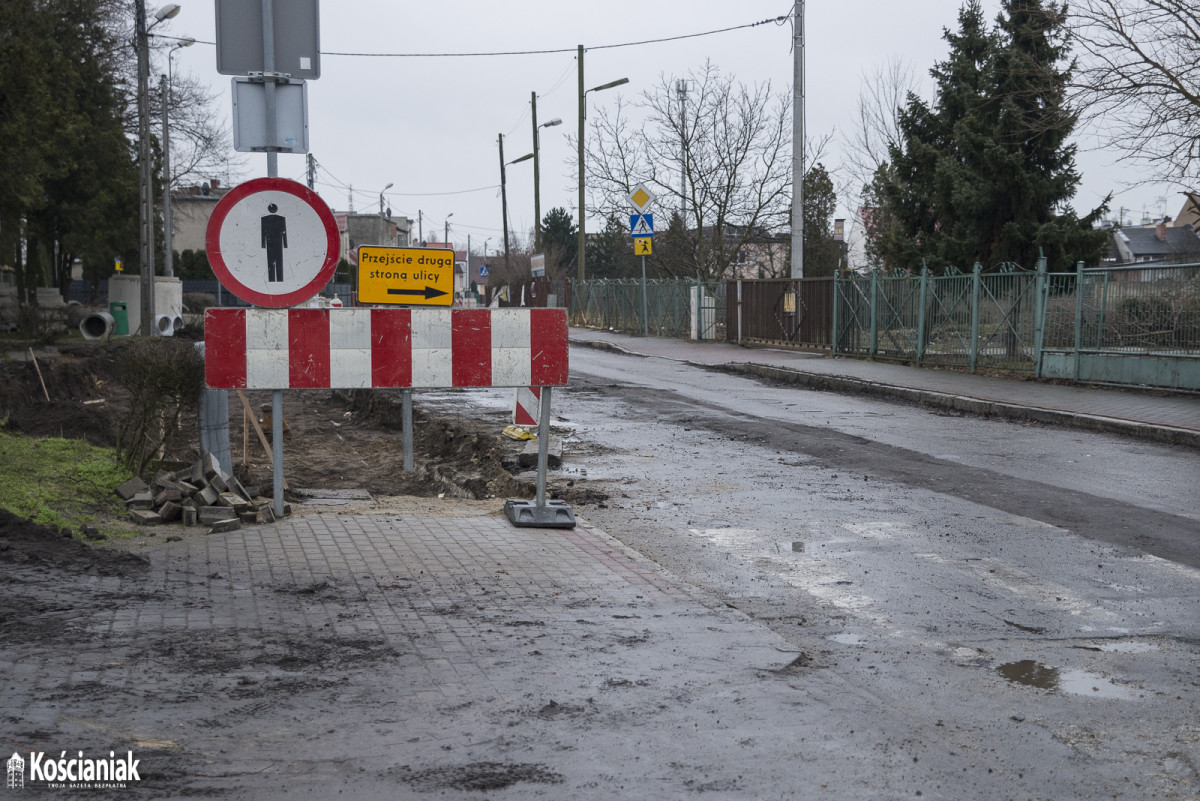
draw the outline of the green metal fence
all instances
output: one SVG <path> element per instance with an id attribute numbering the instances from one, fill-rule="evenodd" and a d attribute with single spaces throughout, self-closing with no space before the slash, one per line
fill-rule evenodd
<path id="1" fill-rule="evenodd" d="M 609 329 L 635 334 L 649 333 L 654 336 L 707 339 L 725 339 L 725 282 L 702 282 L 692 279 L 662 279 L 646 281 L 644 302 L 642 281 L 633 279 L 573 281 L 570 317 L 571 325 Z"/>
<path id="2" fill-rule="evenodd" d="M 1037 273 L 1021 270 L 1013 264 L 1001 272 L 984 274 L 977 264 L 970 274 L 932 275 L 926 268 L 919 276 L 849 275 L 835 280 L 834 353 L 900 360 L 921 364 L 965 367 L 971 371 L 985 367 L 1033 371 L 1036 354 L 1035 336 Z"/>

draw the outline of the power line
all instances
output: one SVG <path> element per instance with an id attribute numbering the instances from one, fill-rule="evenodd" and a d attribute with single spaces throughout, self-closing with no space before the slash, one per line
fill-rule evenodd
<path id="1" fill-rule="evenodd" d="M 336 51 L 319 51 L 322 56 L 360 57 L 371 58 L 450 58 L 519 56 L 576 53 L 577 47 L 538 50 L 449 53 L 379 53 Z M 790 18 L 785 15 L 755 22 L 702 32 L 653 39 L 585 47 L 585 50 L 603 50 L 663 43 L 707 36 L 760 26 L 772 23 L 781 24 Z M 183 41 L 186 37 L 178 37 L 165 34 L 149 34 L 153 37 L 178 41 Z M 214 45 L 216 42 L 196 39 L 197 44 Z"/>

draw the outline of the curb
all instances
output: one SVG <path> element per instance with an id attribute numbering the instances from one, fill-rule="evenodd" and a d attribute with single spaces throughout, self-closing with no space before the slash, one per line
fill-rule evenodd
<path id="1" fill-rule="evenodd" d="M 811 373 L 785 368 L 749 363 L 714 365 L 680 360 L 695 367 L 780 381 L 814 390 L 858 394 L 904 401 L 938 408 L 965 412 L 982 417 L 994 417 L 1023 422 L 1033 422 L 1105 433 L 1119 434 L 1145 440 L 1200 449 L 1200 431 L 1096 415 L 1021 405 L 935 391 L 882 383 L 853 377 Z M 646 357 L 610 342 L 571 339 L 572 344 L 633 356 Z"/>

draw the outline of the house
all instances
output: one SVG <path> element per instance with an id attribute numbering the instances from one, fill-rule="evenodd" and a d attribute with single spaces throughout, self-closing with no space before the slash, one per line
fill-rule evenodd
<path id="1" fill-rule="evenodd" d="M 1168 218 L 1152 227 L 1127 227 L 1114 229 L 1112 242 L 1116 252 L 1116 265 L 1149 264 L 1175 264 L 1200 262 L 1200 237 L 1190 224 L 1168 225 Z"/>
<path id="2" fill-rule="evenodd" d="M 172 250 L 181 253 L 186 250 L 202 251 L 206 249 L 205 239 L 209 220 L 218 202 L 230 189 L 221 187 L 219 181 L 213 179 L 207 183 L 171 190 Z"/>

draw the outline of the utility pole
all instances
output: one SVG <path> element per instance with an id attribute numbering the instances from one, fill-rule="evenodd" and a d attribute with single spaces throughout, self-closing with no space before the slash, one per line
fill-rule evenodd
<path id="1" fill-rule="evenodd" d="M 509 259 L 509 242 L 506 191 L 505 168 L 504 152 L 503 147 L 503 134 L 499 134 L 499 153 L 501 176 L 502 209 L 505 264 L 507 269 Z"/>
<path id="2" fill-rule="evenodd" d="M 308 153 L 306 157 L 307 165 L 307 185 L 310 190 L 315 191 L 315 172 L 316 168 L 314 154 Z"/>
<path id="3" fill-rule="evenodd" d="M 804 140 L 805 125 L 804 120 L 805 93 L 804 84 L 804 0 L 794 0 L 793 25 L 793 54 L 794 62 L 793 91 L 793 191 L 791 233 L 791 279 L 804 278 L 804 209 L 803 190 L 805 145 Z"/>
<path id="4" fill-rule="evenodd" d="M 349 213 L 354 214 L 354 203 L 353 186 L 349 184 L 348 189 L 348 207 Z"/>
<path id="5" fill-rule="evenodd" d="M 577 235 L 577 280 L 581 281 L 585 280 L 585 243 L 586 239 L 585 188 L 585 152 L 584 145 L 586 106 L 586 95 L 584 85 L 584 48 L 581 43 L 577 48 L 578 114 L 578 132 L 577 136 L 578 160 L 578 199 L 577 214 L 578 218 Z"/>
<path id="6" fill-rule="evenodd" d="M 678 79 L 677 84 L 677 91 L 680 105 L 681 159 L 680 194 L 680 215 L 686 233 L 687 199 L 686 188 L 687 162 L 686 102 L 688 89 L 686 79 Z"/>
<path id="7" fill-rule="evenodd" d="M 140 285 L 141 293 L 139 334 L 150 335 L 153 329 L 155 276 L 155 262 L 153 204 L 148 102 L 149 60 L 145 0 L 138 0 L 135 4 L 135 20 L 138 60 L 137 64 L 139 144 L 138 149 L 140 176 L 139 219 L 140 229 Z"/>
<path id="8" fill-rule="evenodd" d="M 419 210 L 418 215 L 418 243 L 420 246 L 424 246 L 425 242 L 423 235 L 423 211 Z"/>
<path id="9" fill-rule="evenodd" d="M 538 144 L 537 99 L 536 90 L 531 95 L 531 105 L 534 163 L 533 167 L 534 177 L 534 203 L 535 221 L 534 232 L 535 236 L 534 245 L 534 253 L 541 253 L 542 248 L 541 243 L 540 185 L 539 148 Z"/>

